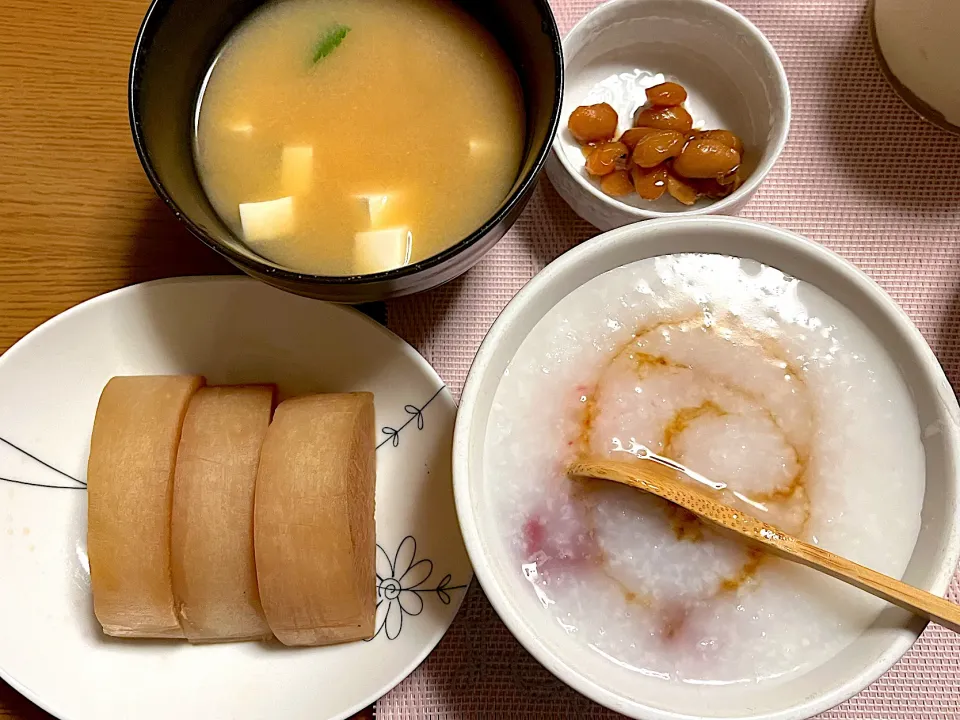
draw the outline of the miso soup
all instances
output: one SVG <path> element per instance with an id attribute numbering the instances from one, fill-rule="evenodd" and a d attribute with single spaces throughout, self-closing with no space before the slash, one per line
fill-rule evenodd
<path id="1" fill-rule="evenodd" d="M 502 47 L 476 20 L 446 0 L 278 0 L 262 7 L 233 32 L 216 56 L 200 94 L 195 125 L 195 162 L 205 191 L 222 220 L 255 252 L 293 271 L 345 276 L 379 272 L 422 260 L 453 245 L 481 226 L 505 199 L 517 177 L 525 140 L 525 122 L 519 81 Z"/>

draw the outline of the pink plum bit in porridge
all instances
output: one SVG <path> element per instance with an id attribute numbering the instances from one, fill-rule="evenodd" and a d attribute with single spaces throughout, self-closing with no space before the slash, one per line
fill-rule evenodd
<path id="1" fill-rule="evenodd" d="M 579 455 L 624 459 L 646 447 L 727 486 L 724 500 L 814 543 L 895 577 L 902 576 L 919 533 L 925 465 L 917 414 L 903 378 L 874 336 L 849 310 L 813 286 L 755 262 L 722 256 L 689 254 L 646 259 L 614 270 L 585 284 L 551 309 L 523 343 L 500 383 L 489 420 L 484 459 L 486 500 L 499 518 L 508 558 L 560 632 L 620 666 L 652 678 L 701 685 L 703 691 L 731 683 L 781 680 L 806 671 L 835 655 L 873 622 L 883 603 L 840 583 L 766 555 L 712 529 L 687 512 L 651 496 L 615 484 L 568 479 L 564 468 Z"/>

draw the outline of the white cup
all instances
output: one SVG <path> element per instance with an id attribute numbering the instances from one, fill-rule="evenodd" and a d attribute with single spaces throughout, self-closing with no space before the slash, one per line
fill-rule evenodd
<path id="1" fill-rule="evenodd" d="M 929 121 L 952 132 L 960 134 L 960 2 L 956 0 L 874 0 L 873 19 L 873 37 L 882 68 L 892 86 L 908 105 Z"/>

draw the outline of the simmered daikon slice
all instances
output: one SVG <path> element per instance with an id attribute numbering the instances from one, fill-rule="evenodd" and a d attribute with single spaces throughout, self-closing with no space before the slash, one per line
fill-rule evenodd
<path id="1" fill-rule="evenodd" d="M 262 611 L 257 585 L 253 538 L 254 491 L 261 446 L 272 416 L 274 386 L 203 387 L 192 397 L 187 411 L 177 456 L 171 525 L 171 557 L 173 588 L 179 620 L 185 636 L 192 642 L 207 642 L 258 639 L 271 636 Z"/>
<path id="2" fill-rule="evenodd" d="M 257 574 L 264 612 L 273 634 L 286 645 L 324 645 L 372 637 L 376 610 L 374 495 L 375 486 L 374 397 L 368 393 L 309 395 L 280 403 L 262 446 L 256 491 L 255 514 L 255 543 Z"/>
<path id="3" fill-rule="evenodd" d="M 170 522 L 175 462 L 183 421 L 190 399 L 205 381 L 200 376 L 143 376 L 112 378 L 101 393 L 94 423 L 88 469 L 88 527 L 87 542 L 95 613 L 106 634 L 121 637 L 183 637 L 174 607 L 170 563 Z"/>

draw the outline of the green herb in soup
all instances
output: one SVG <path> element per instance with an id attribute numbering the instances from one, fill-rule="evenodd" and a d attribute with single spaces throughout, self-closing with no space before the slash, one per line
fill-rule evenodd
<path id="1" fill-rule="evenodd" d="M 326 30 L 316 44 L 313 51 L 313 64 L 315 64 L 327 56 L 341 44 L 351 28 L 339 24 L 335 24 Z"/>
<path id="2" fill-rule="evenodd" d="M 481 25 L 449 0 L 276 0 L 261 7 L 228 38 L 214 62 L 200 102 L 195 143 L 196 165 L 208 198 L 226 224 L 256 253 L 295 271 L 327 275 L 349 275 L 381 272 L 425 259 L 452 246 L 480 227 L 506 198 L 517 177 L 525 140 L 525 122 L 519 82 L 505 53 Z"/>

